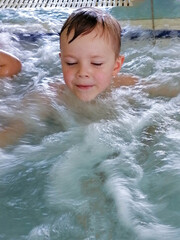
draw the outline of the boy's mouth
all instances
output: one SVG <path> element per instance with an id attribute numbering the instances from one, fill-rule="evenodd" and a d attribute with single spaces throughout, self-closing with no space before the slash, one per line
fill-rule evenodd
<path id="1" fill-rule="evenodd" d="M 83 90 L 87 90 L 93 87 L 95 85 L 86 85 L 78 84 L 75 86 L 79 89 Z"/>

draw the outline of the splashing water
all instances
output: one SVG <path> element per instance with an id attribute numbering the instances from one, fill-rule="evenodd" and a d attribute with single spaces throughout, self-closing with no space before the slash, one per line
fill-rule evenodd
<path id="1" fill-rule="evenodd" d="M 129 89 L 125 87 L 115 90 L 104 99 L 99 98 L 96 102 L 85 105 L 69 95 L 66 104 L 53 103 L 53 107 L 56 112 L 56 121 L 43 122 L 39 118 L 36 103 L 33 103 L 24 115 L 17 105 L 25 94 L 41 87 L 47 92 L 49 82 L 59 81 L 62 76 L 58 55 L 59 48 L 58 35 L 47 36 L 48 31 L 55 32 L 66 18 L 68 11 L 48 11 L 42 10 L 29 12 L 6 10 L 0 14 L 1 27 L 0 38 L 0 47 L 15 54 L 23 61 L 23 71 L 11 81 L 9 80 L 0 82 L 0 126 L 6 123 L 6 121 L 18 113 L 27 118 L 31 131 L 19 141 L 17 145 L 0 150 L 0 239 L 37 240 L 65 240 L 69 239 L 128 240 L 178 240 L 180 235 L 180 191 L 179 186 L 180 176 L 179 149 L 180 131 L 180 97 L 177 93 L 175 97 L 160 97 L 149 94 L 148 89 L 161 89 L 165 86 L 169 88 L 169 92 L 174 89 L 180 89 L 179 75 L 180 71 L 179 53 L 180 48 L 179 39 L 158 40 L 155 46 L 148 39 L 141 39 L 134 41 L 123 39 L 123 47 L 122 52 L 125 56 L 126 60 L 122 71 L 140 76 L 140 81 L 146 81 L 144 88 L 139 85 Z M 38 32 L 43 34 L 36 39 L 22 38 L 21 32 L 27 38 L 29 32 Z M 12 23 L 16 20 L 16 28 Z"/>

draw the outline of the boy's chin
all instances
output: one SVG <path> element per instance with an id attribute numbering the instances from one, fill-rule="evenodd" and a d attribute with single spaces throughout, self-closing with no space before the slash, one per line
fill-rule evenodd
<path id="1" fill-rule="evenodd" d="M 96 99 L 96 98 L 98 94 L 91 95 L 87 94 L 83 94 L 79 95 L 80 94 L 75 94 L 76 97 L 81 101 L 86 103 L 91 102 Z"/>
<path id="2" fill-rule="evenodd" d="M 79 99 L 78 100 L 82 101 L 80 102 L 89 103 L 96 99 L 96 96 L 91 98 L 85 97 L 82 98 L 82 97 L 75 96 Z"/>
<path id="3" fill-rule="evenodd" d="M 94 101 L 100 98 L 100 99 L 104 99 L 105 97 L 109 96 L 109 92 L 110 94 L 112 89 L 111 88 L 107 88 L 109 89 L 106 89 L 103 91 L 99 93 L 90 94 L 86 93 L 82 94 L 73 93 L 73 94 L 76 98 L 82 102 L 87 103 L 93 102 Z"/>

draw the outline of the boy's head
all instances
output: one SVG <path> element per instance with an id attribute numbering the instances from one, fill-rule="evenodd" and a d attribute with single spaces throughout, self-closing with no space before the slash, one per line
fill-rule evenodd
<path id="1" fill-rule="evenodd" d="M 96 8 L 80 8 L 72 13 L 66 21 L 63 26 L 60 33 L 60 48 L 61 52 L 60 54 L 64 79 L 67 86 L 81 101 L 92 101 L 97 95 L 106 90 L 111 85 L 112 79 L 119 71 L 123 63 L 124 57 L 119 55 L 121 43 L 121 29 L 118 21 L 108 14 Z"/>
<path id="2" fill-rule="evenodd" d="M 118 21 L 109 14 L 104 12 L 105 11 L 95 8 L 82 8 L 75 10 L 68 18 L 65 22 L 60 32 L 60 37 L 65 30 L 68 38 L 71 32 L 73 32 L 73 37 L 69 40 L 69 44 L 79 36 L 88 34 L 96 28 L 100 29 L 100 34 L 109 40 L 110 40 L 113 47 L 114 48 L 115 56 L 118 57 L 120 52 L 121 44 L 121 27 Z"/>

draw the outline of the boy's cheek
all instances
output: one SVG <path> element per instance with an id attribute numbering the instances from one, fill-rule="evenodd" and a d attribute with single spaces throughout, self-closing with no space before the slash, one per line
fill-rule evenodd
<path id="1" fill-rule="evenodd" d="M 72 78 L 73 74 L 71 70 L 67 68 L 63 68 L 62 71 L 63 69 L 63 74 L 64 78 L 68 79 L 71 78 Z"/>
<path id="2" fill-rule="evenodd" d="M 64 71 L 63 74 L 64 80 L 67 86 L 70 86 L 72 83 L 74 78 L 72 73 L 70 72 L 72 71 Z"/>
<path id="3" fill-rule="evenodd" d="M 111 74 L 108 72 L 103 72 L 96 74 L 96 80 L 97 78 L 99 82 L 103 84 L 106 82 L 110 82 L 112 79 L 112 74 Z"/>

